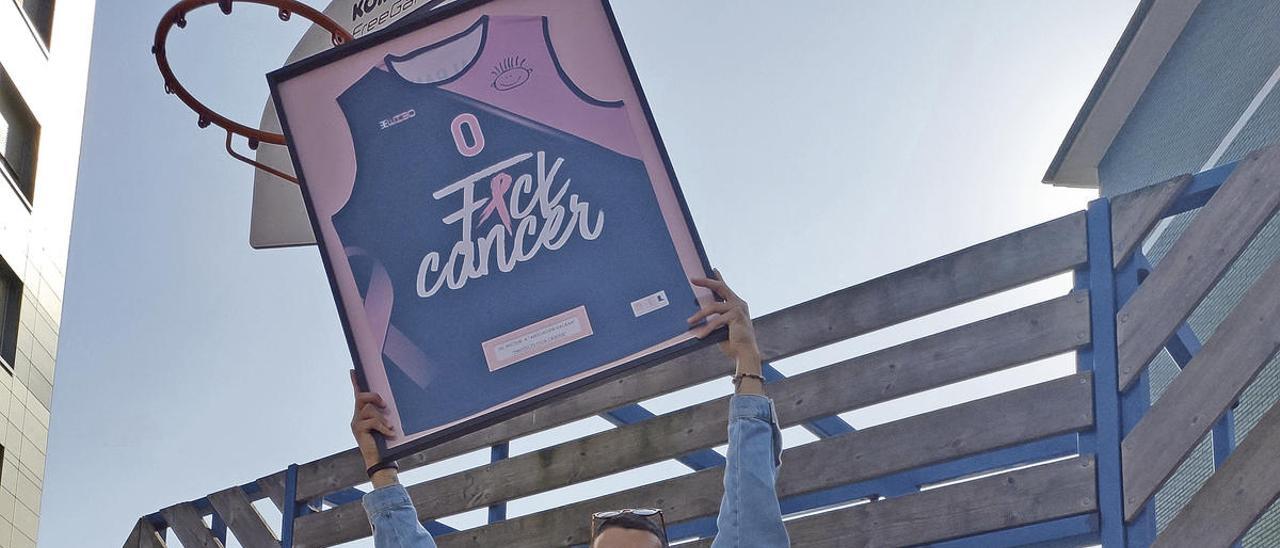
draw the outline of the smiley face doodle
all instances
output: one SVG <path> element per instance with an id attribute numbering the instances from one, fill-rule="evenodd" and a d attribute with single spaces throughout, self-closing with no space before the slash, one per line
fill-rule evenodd
<path id="1" fill-rule="evenodd" d="M 492 87 L 500 91 L 506 91 L 518 87 L 528 81 L 533 70 L 525 65 L 526 59 L 516 56 L 511 56 L 504 59 L 490 71 L 494 76 Z"/>

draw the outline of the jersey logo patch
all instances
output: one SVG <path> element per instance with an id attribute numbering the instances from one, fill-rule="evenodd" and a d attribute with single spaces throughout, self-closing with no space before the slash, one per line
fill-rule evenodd
<path id="1" fill-rule="evenodd" d="M 416 110 L 412 109 L 401 113 L 387 119 L 381 120 L 379 124 L 380 129 L 384 130 L 396 125 L 404 122 L 416 116 Z"/>

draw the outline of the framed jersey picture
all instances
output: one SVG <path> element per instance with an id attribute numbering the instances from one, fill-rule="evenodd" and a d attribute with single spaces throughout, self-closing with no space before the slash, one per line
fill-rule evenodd
<path id="1" fill-rule="evenodd" d="M 689 281 L 711 271 L 609 5 L 603 0 L 475 0 L 456 2 L 422 17 L 285 67 L 268 76 L 354 361 L 364 388 L 382 395 L 398 436 L 382 438 L 383 459 L 394 458 L 495 423 L 601 380 L 705 344 L 691 335 L 686 319 L 715 297 Z"/>

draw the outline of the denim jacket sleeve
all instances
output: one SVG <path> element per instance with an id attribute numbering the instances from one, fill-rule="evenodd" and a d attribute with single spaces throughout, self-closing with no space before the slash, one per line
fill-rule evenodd
<path id="1" fill-rule="evenodd" d="M 781 434 L 777 422 L 772 401 L 766 397 L 757 395 L 736 395 L 731 398 L 730 406 L 728 455 L 724 476 L 725 491 L 717 520 L 718 533 L 713 542 L 713 548 L 727 548 L 752 547 L 769 548 L 790 546 L 789 538 L 783 523 L 775 485 L 780 464 L 781 446 Z"/>
<path id="2" fill-rule="evenodd" d="M 436 548 L 435 542 L 418 520 L 416 512 L 406 489 L 399 483 L 376 489 L 363 496 L 363 504 L 373 529 L 374 544 L 376 548 Z"/>

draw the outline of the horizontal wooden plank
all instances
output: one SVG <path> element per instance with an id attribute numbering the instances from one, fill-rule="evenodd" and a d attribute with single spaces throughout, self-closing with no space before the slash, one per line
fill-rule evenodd
<path id="1" fill-rule="evenodd" d="M 1254 153 L 1239 162 L 1238 166 L 1214 196 L 1196 216 L 1191 224 L 1117 315 L 1118 363 L 1121 390 L 1127 389 L 1175 331 L 1191 313 L 1235 259 L 1280 207 L 1280 146 L 1274 146 Z"/>
<path id="2" fill-rule="evenodd" d="M 1062 297 L 792 377 L 770 385 L 782 424 L 786 426 L 899 397 L 1065 352 L 1089 343 L 1088 293 L 1076 292 Z M 412 486 L 409 494 L 422 502 L 418 507 L 421 519 L 441 517 L 656 462 L 728 441 L 724 421 L 728 413 L 728 398 L 722 398 L 670 414 Z M 298 520 L 300 531 L 309 526 L 350 530 L 364 515 L 357 502 Z"/>
<path id="3" fill-rule="evenodd" d="M 780 359 L 1061 273 L 1086 262 L 1083 211 L 998 238 L 755 319 L 760 348 L 766 361 Z M 441 444 L 399 461 L 406 470 L 577 420 L 731 373 L 733 365 L 714 348 L 705 348 L 653 367 L 639 374 L 622 377 L 470 435 Z M 298 497 L 303 500 L 366 482 L 361 457 L 352 449 L 299 467 Z"/>
<path id="4" fill-rule="evenodd" d="M 1037 280 L 1069 270 L 1086 262 L 1084 212 L 1078 212 L 898 271 L 789 308 L 786 320 L 768 323 L 758 336 L 761 352 L 771 359 L 797 354 Z"/>
<path id="5" fill-rule="evenodd" d="M 1094 463 L 1091 457 L 1078 457 L 1073 459 L 1005 473 L 933 490 L 878 501 L 798 519 L 786 523 L 793 547 L 816 548 L 885 547 L 911 546 L 1094 512 L 1097 508 L 1094 481 Z M 705 548 L 711 546 L 711 539 L 687 544 L 690 548 Z"/>
<path id="6" fill-rule="evenodd" d="M 1076 375 L 785 450 L 778 485 L 779 495 L 784 498 L 874 478 L 1083 429 L 1092 425 L 1092 387 L 1088 373 Z M 723 493 L 721 468 L 712 468 L 683 476 L 442 537 L 438 541 L 442 548 L 500 546 L 530 546 L 567 545 L 587 541 L 590 524 L 583 517 L 602 509 L 648 506 L 660 506 L 671 523 L 715 514 Z M 327 546 L 350 539 L 331 538 L 321 542 L 300 531 L 300 538 L 307 537 L 304 546 Z M 1024 411 L 1011 413 L 1010 408 Z"/>
<path id="7" fill-rule="evenodd" d="M 200 514 L 191 503 L 182 503 L 162 510 L 160 512 L 171 530 L 181 543 L 184 548 L 224 548 L 222 544 L 205 525 Z"/>
<path id="8" fill-rule="evenodd" d="M 1248 529 L 1280 496 L 1280 404 L 1276 404 L 1264 415 L 1218 471 L 1213 474 L 1157 538 L 1153 546 L 1160 548 L 1197 548 L 1209 546 L 1228 546 L 1240 539 Z"/>
<path id="9" fill-rule="evenodd" d="M 1126 519 L 1131 520 L 1139 513 L 1146 502 L 1171 475 L 1262 369 L 1280 349 L 1280 262 L 1276 262 L 1254 283 L 1200 351 L 1175 379 L 1143 418 L 1122 442 L 1122 455 Z"/>
<path id="10" fill-rule="evenodd" d="M 1116 196 L 1111 201 L 1113 256 L 1114 266 L 1118 268 L 1138 246 L 1155 225 L 1161 220 L 1170 206 L 1183 192 L 1194 178 L 1191 174 L 1184 174 L 1154 185 Z"/>
<path id="11" fill-rule="evenodd" d="M 706 347 L 658 365 L 640 374 L 624 376 L 601 385 L 482 430 L 439 444 L 398 460 L 402 470 L 408 470 L 591 416 L 624 405 L 730 374 L 734 366 L 716 347 Z M 317 497 L 367 481 L 361 456 L 353 449 L 299 466 L 298 496 L 300 500 Z"/>
<path id="12" fill-rule="evenodd" d="M 1088 293 L 1080 292 L 826 367 L 774 383 L 769 388 L 784 427 L 930 389 L 1078 348 L 1088 342 Z M 411 487 L 410 494 L 429 497 L 432 502 L 419 507 L 422 519 L 440 517 L 603 476 L 727 442 L 724 420 L 728 413 L 729 398 L 725 397 L 629 426 L 618 428 Z"/>
<path id="13" fill-rule="evenodd" d="M 210 503 L 241 545 L 245 548 L 279 548 L 281 544 L 242 489 L 237 486 L 209 495 Z"/>

